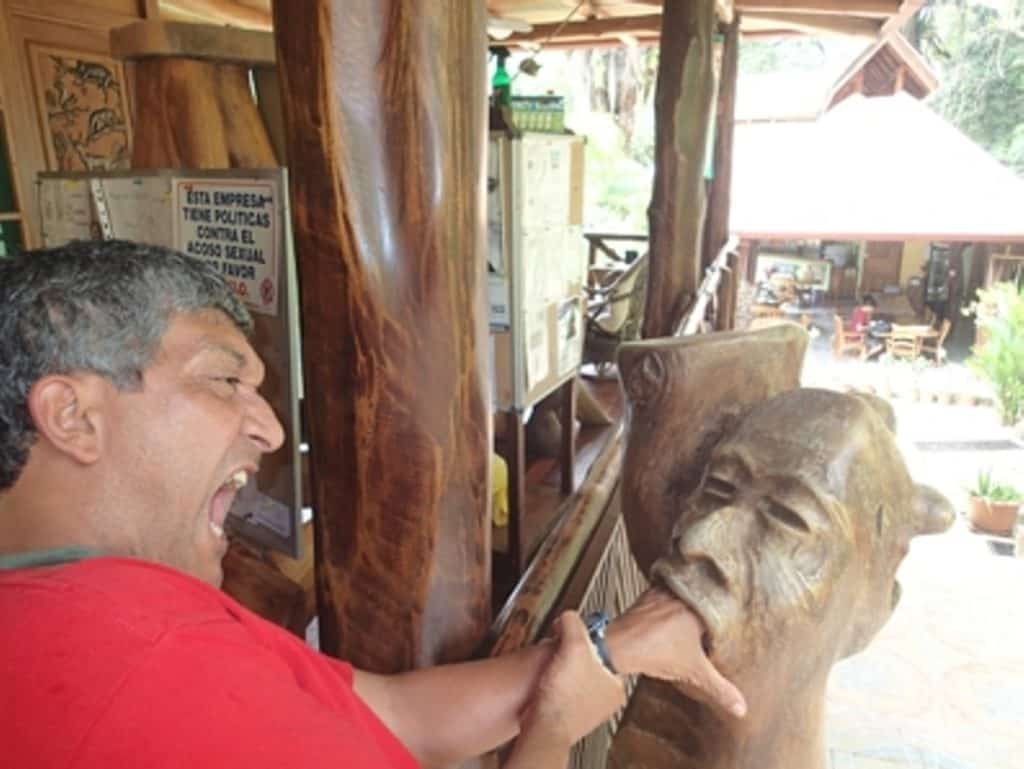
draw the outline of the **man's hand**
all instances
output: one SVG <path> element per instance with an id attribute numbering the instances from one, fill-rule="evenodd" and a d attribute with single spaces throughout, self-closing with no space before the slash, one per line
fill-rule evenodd
<path id="1" fill-rule="evenodd" d="M 541 676 L 536 690 L 523 715 L 520 740 L 543 743 L 555 747 L 568 748 L 610 717 L 625 704 L 625 693 L 622 681 L 607 670 L 600 660 L 589 638 L 586 628 L 576 612 L 566 612 L 560 616 L 554 628 L 558 647 Z"/>
<path id="2" fill-rule="evenodd" d="M 674 682 L 689 696 L 706 704 L 723 709 L 736 717 L 744 717 L 747 704 L 738 689 L 715 669 L 706 655 L 702 644 L 703 628 L 699 619 L 686 605 L 664 589 L 652 588 L 643 594 L 633 606 L 610 624 L 607 633 L 607 642 L 611 659 L 619 672 L 627 674 L 637 673 Z"/>

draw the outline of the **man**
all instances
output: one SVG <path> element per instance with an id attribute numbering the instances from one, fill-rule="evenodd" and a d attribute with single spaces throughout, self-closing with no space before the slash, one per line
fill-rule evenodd
<path id="1" fill-rule="evenodd" d="M 571 744 L 611 714 L 624 701 L 622 683 L 602 665 L 579 618 L 569 613 L 558 620 L 557 639 L 506 657 L 389 676 L 367 674 L 311 651 L 296 638 L 254 616 L 218 590 L 227 542 L 223 525 L 235 493 L 283 438 L 282 427 L 259 392 L 264 367 L 246 338 L 251 326 L 247 312 L 210 267 L 167 249 L 113 241 L 28 253 L 0 262 L 0 624 L 0 736 L 8 763 L 20 767 L 303 766 L 387 767 L 442 766 L 485 752 L 519 734 L 508 767 L 562 766 Z M 694 695 L 739 716 L 745 707 L 742 696 L 711 667 L 700 646 L 700 620 L 665 591 L 651 591 L 608 629 L 608 652 L 619 673 L 641 673 L 677 680 Z"/>

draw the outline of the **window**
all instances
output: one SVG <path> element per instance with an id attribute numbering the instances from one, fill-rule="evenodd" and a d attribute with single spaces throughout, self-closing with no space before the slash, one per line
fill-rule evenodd
<path id="1" fill-rule="evenodd" d="M 0 109 L 0 258 L 16 253 L 22 249 L 22 217 L 19 210 L 12 172 L 3 111 Z"/>

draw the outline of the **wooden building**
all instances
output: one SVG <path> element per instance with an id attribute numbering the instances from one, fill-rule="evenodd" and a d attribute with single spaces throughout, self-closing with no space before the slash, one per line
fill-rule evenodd
<path id="1" fill-rule="evenodd" d="M 956 334 L 961 305 L 969 303 L 990 272 L 990 253 L 1011 255 L 1024 241 L 1024 227 L 1018 213 L 1024 202 L 1024 182 L 931 109 L 921 100 L 938 85 L 934 75 L 900 35 L 870 45 L 834 83 L 812 83 L 789 111 L 773 113 L 764 99 L 744 100 L 747 84 L 740 81 L 736 127 L 736 168 L 731 216 L 733 233 L 741 239 L 743 250 L 751 255 L 750 276 L 754 276 L 756 255 L 789 253 L 809 259 L 811 265 L 831 257 L 830 299 L 848 302 L 866 292 L 882 298 L 884 304 L 911 312 L 910 303 L 898 301 L 909 292 L 922 291 L 934 304 L 945 303 Z M 971 339 L 971 330 L 964 325 L 963 340 Z M 997 257 L 993 265 L 1014 263 Z"/>
<path id="2" fill-rule="evenodd" d="M 656 165 L 650 217 L 650 274 L 644 335 L 662 336 L 696 328 L 710 305 L 701 280 L 706 266 L 720 277 L 717 327 L 729 327 L 732 283 L 726 270 L 734 90 L 738 36 L 829 32 L 883 40 L 918 8 L 908 0 L 684 0 L 568 3 L 560 0 L 399 0 L 386 2 L 223 0 L 1 0 L 0 5 L 0 107 L 14 196 L 0 223 L 18 234 L 12 245 L 38 245 L 41 220 L 33 189 L 39 172 L 128 168 L 288 166 L 300 284 L 309 458 L 308 501 L 315 510 L 315 558 L 303 564 L 261 553 L 236 553 L 227 577 L 242 598 L 299 631 L 313 611 L 313 569 L 322 648 L 370 670 L 392 671 L 511 649 L 534 640 L 559 607 L 603 607 L 616 611 L 631 600 L 641 586 L 626 545 L 616 493 L 622 446 L 621 424 L 609 431 L 580 488 L 563 502 L 555 525 L 504 605 L 492 605 L 490 486 L 491 414 L 483 284 L 487 21 L 516 19 L 533 26 L 507 44 L 617 45 L 623 38 L 661 42 L 657 97 Z M 703 161 L 711 122 L 716 121 L 715 180 L 705 183 Z M 726 43 L 720 70 L 712 61 L 712 37 L 721 32 Z M 168 22 L 232 25 L 226 28 L 167 26 Z M 151 25 L 110 34 L 142 20 Z"/>

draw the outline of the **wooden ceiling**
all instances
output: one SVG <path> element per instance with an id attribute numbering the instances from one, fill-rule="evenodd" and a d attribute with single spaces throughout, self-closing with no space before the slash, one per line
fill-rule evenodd
<path id="1" fill-rule="evenodd" d="M 553 46 L 598 46 L 657 42 L 660 29 L 661 0 L 530 0 L 485 0 L 492 18 L 524 21 L 534 27 L 529 33 L 513 35 L 509 42 L 541 42 Z M 749 35 L 835 34 L 879 37 L 902 25 L 920 6 L 922 0 L 715 0 L 720 18 L 729 20 L 735 10 L 741 14 L 743 33 Z M 271 0 L 157 0 L 163 19 L 225 24 L 265 30 L 271 29 Z"/>

